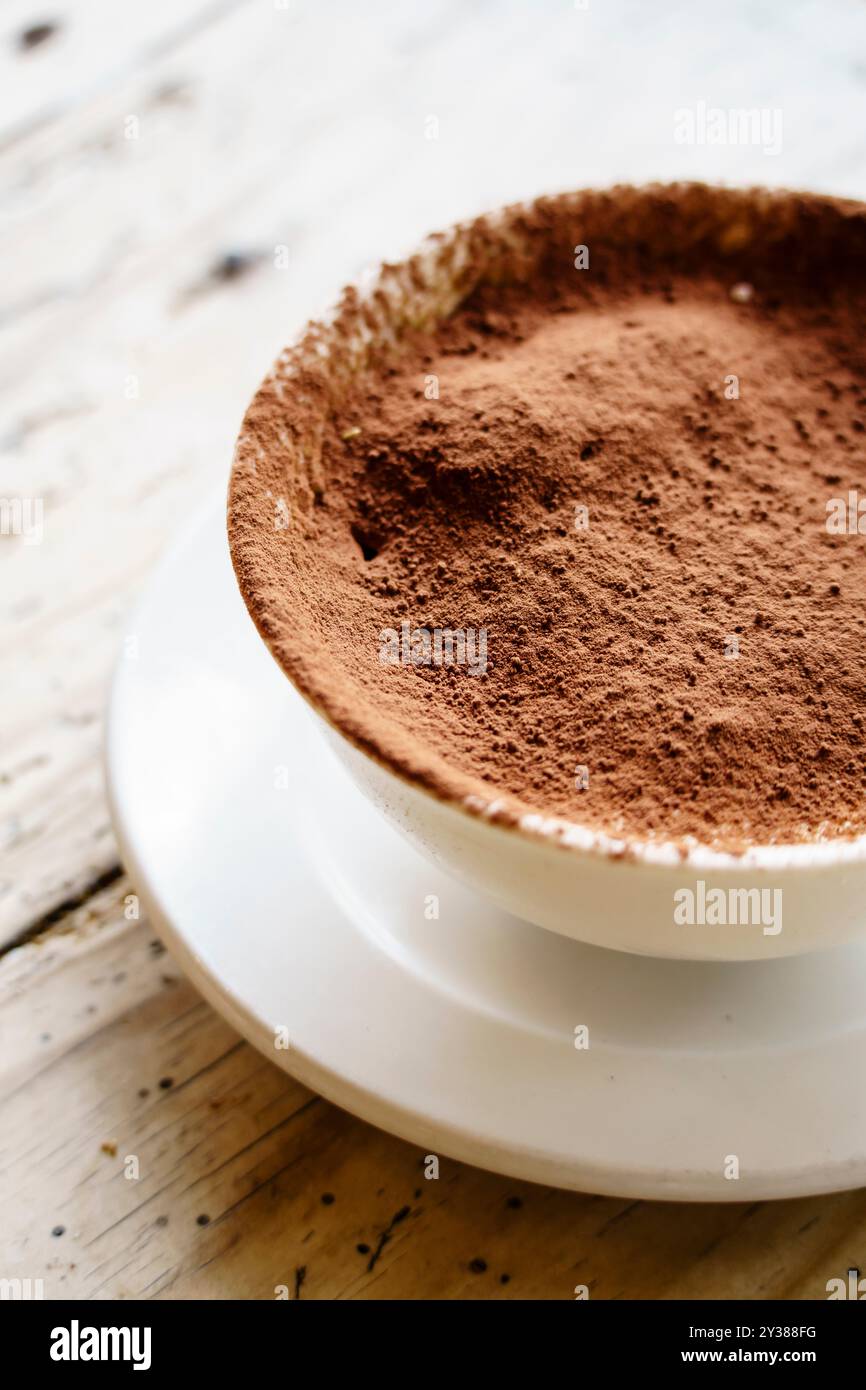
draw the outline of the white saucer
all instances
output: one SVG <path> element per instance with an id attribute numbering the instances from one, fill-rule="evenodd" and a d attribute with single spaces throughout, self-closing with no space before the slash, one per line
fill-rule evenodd
<path id="1" fill-rule="evenodd" d="M 159 569 L 132 625 L 115 680 L 108 729 L 109 790 L 126 863 L 157 928 L 192 980 L 218 1011 L 270 1058 L 332 1101 L 434 1153 L 543 1183 L 632 1197 L 701 1200 L 748 1200 L 825 1192 L 866 1184 L 866 945 L 848 946 L 813 956 L 737 965 L 658 961 L 591 948 L 507 917 L 431 867 L 366 803 L 319 734 L 310 713 L 270 659 L 243 607 L 230 569 L 220 497 Z M 575 1028 L 589 1029 L 589 1048 L 575 1048 Z M 439 898 L 439 920 L 424 915 L 432 894 Z M 289 1051 L 273 1045 L 279 1027 L 288 1031 Z"/>

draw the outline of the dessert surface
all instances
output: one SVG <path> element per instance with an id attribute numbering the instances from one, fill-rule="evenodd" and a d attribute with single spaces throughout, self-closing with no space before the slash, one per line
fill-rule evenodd
<path id="1" fill-rule="evenodd" d="M 435 331 L 409 337 L 398 358 L 382 358 L 323 415 L 312 503 L 284 502 L 285 516 L 260 521 L 283 608 L 273 601 L 259 625 L 275 649 L 301 623 L 309 666 L 378 745 L 381 734 L 410 771 L 439 764 L 465 776 L 467 789 L 632 840 L 694 840 L 721 848 L 846 836 L 866 831 L 866 767 L 862 754 L 866 691 L 866 537 L 858 532 L 860 498 L 866 513 L 866 361 L 862 346 L 863 282 L 762 254 L 676 269 L 599 242 L 588 245 L 584 265 L 551 271 L 549 257 L 521 283 L 480 283 Z M 281 406 L 272 398 L 264 421 L 273 436 Z"/>

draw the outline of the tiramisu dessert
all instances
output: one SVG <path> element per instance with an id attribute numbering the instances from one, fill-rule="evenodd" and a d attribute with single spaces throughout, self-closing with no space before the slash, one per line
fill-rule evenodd
<path id="1" fill-rule="evenodd" d="M 866 346 L 866 211 L 858 205 L 803 195 L 679 186 L 563 196 L 501 214 L 441 239 L 409 265 L 387 270 L 372 301 L 348 292 L 333 323 L 317 326 L 282 357 L 250 407 L 240 438 L 230 494 L 230 541 L 241 589 L 266 642 L 298 687 L 348 737 L 390 767 L 443 796 L 498 806 L 505 817 L 538 812 L 637 842 L 662 840 L 738 851 L 750 845 L 854 837 L 866 831 Z"/>

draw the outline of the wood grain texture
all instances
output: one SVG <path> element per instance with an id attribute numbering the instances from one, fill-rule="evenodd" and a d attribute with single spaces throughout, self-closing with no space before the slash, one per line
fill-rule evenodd
<path id="1" fill-rule="evenodd" d="M 101 726 L 108 676 L 118 648 L 136 636 L 133 601 L 158 555 L 228 466 L 238 420 L 258 380 L 289 335 L 367 263 L 400 253 L 425 231 L 499 202 L 582 183 L 685 176 L 803 185 L 862 195 L 865 7 L 800 0 L 768 14 L 738 0 L 710 24 L 701 6 L 593 2 L 590 9 L 432 0 L 422 5 L 209 0 L 120 6 L 107 0 L 60 0 L 46 19 L 23 0 L 8 0 L 0 18 L 0 498 L 37 498 L 45 507 L 42 543 L 0 534 L 0 1276 L 44 1277 L 49 1298 L 273 1298 L 279 1286 L 302 1298 L 570 1298 L 580 1282 L 597 1298 L 823 1297 L 826 1280 L 866 1261 L 865 1195 L 750 1207 L 671 1207 L 554 1193 L 442 1161 L 438 1181 L 424 1179 L 421 1154 L 319 1101 L 242 1043 L 184 982 L 145 924 L 124 916 L 132 887 L 121 873 L 101 783 Z M 681 148 L 673 139 L 673 110 L 701 101 L 782 109 L 786 143 L 777 159 L 758 149 Z M 124 1177 L 125 1157 L 138 1158 L 139 1177 Z M 276 247 L 288 248 L 288 269 L 277 269 Z"/>

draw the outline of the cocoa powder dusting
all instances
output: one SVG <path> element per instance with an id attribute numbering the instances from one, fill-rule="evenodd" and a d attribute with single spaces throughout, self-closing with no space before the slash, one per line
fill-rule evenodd
<path id="1" fill-rule="evenodd" d="M 315 451 L 299 428 L 291 440 L 317 464 L 300 487 L 274 443 L 294 411 L 287 390 L 258 401 L 245 425 L 261 465 L 233 487 L 233 550 L 242 588 L 267 641 L 304 688 L 362 745 L 432 785 L 567 819 L 630 840 L 696 840 L 720 849 L 852 835 L 866 831 L 866 767 L 862 755 L 866 673 L 866 536 L 828 529 L 828 502 L 866 496 L 866 360 L 862 346 L 863 274 L 814 248 L 815 268 L 799 253 L 748 245 L 676 259 L 648 246 L 604 241 L 602 218 L 596 241 L 582 226 L 563 228 L 561 266 L 549 248 L 528 277 L 480 282 L 438 328 L 406 330 L 399 353 L 381 356 L 321 413 Z M 476 633 L 475 661 L 405 665 L 404 631 Z M 270 499 L 286 496 L 291 520 L 283 530 L 259 504 L 266 485 Z M 589 243 L 589 268 L 576 270 L 570 258 L 576 241 Z"/>

